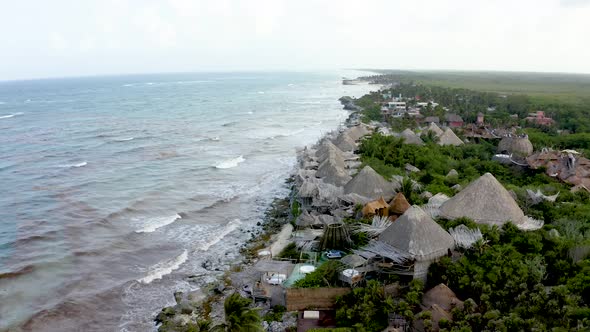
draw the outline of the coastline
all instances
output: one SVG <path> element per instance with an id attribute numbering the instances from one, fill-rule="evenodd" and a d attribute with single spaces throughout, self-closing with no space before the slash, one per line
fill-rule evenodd
<path id="1" fill-rule="evenodd" d="M 175 305 L 163 308 L 157 315 L 154 320 L 159 331 L 173 331 L 177 328 L 189 322 L 196 323 L 203 320 L 210 321 L 212 326 L 224 323 L 224 301 L 226 297 L 239 290 L 235 281 L 251 274 L 253 267 L 260 259 L 259 252 L 268 250 L 280 242 L 278 253 L 290 242 L 278 237 L 287 226 L 295 223 L 295 216 L 292 209 L 292 201 L 298 189 L 295 178 L 296 174 L 303 168 L 298 162 L 289 175 L 285 180 L 283 186 L 289 187 L 289 193 L 284 197 L 276 197 L 265 211 L 263 220 L 252 232 L 252 237 L 240 246 L 240 260 L 233 264 L 219 276 L 198 291 L 186 293 L 174 292 Z M 321 136 L 312 146 L 316 146 L 334 132 L 344 128 L 348 128 L 359 122 L 361 108 L 353 104 L 352 98 L 343 96 L 339 100 L 344 110 L 350 111 L 345 121 L 332 131 Z M 281 321 L 263 322 L 266 331 L 281 331 L 296 326 L 297 318 L 286 311 Z M 262 315 L 272 312 L 271 308 L 259 307 Z"/>

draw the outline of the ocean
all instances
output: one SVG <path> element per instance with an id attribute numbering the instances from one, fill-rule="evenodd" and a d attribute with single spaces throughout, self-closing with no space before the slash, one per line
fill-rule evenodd
<path id="1" fill-rule="evenodd" d="M 210 271 L 208 264 L 222 270 L 239 258 L 239 247 L 249 239 L 272 199 L 288 193 L 285 181 L 296 163 L 295 149 L 314 143 L 321 135 L 336 128 L 349 116 L 336 99 L 345 95 L 358 97 L 377 87 L 368 85 L 341 85 L 342 76 L 361 76 L 364 72 L 345 71 L 337 72 L 294 73 L 262 72 L 168 74 L 77 78 L 0 82 L 0 331 L 153 331 L 153 318 L 162 307 L 174 304 L 173 292 L 194 291 L 214 280 L 221 271 Z"/>

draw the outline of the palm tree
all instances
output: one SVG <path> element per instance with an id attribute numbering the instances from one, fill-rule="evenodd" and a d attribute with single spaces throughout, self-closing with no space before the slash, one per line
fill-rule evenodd
<path id="1" fill-rule="evenodd" d="M 224 330 L 229 332 L 262 331 L 261 318 L 256 309 L 250 308 L 250 300 L 244 298 L 237 293 L 234 293 L 227 297 L 224 303 L 225 319 L 226 323 L 223 324 Z"/>

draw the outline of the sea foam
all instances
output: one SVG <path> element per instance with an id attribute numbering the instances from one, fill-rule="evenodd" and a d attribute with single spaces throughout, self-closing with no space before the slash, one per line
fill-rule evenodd
<path id="1" fill-rule="evenodd" d="M 146 284 L 150 284 L 153 280 L 162 279 L 162 277 L 171 273 L 175 270 L 179 268 L 188 258 L 188 251 L 185 249 L 180 255 L 170 260 L 163 261 L 158 263 L 150 268 L 148 274 L 144 277 L 136 281 Z"/>
<path id="2" fill-rule="evenodd" d="M 220 169 L 227 169 L 236 167 L 241 163 L 245 161 L 246 160 L 242 157 L 244 156 L 239 156 L 239 157 L 231 159 L 225 160 L 215 165 L 215 168 Z"/>
<path id="3" fill-rule="evenodd" d="M 73 164 L 60 165 L 59 167 L 64 168 L 78 168 L 86 166 L 88 163 L 85 161 L 79 163 Z"/>
<path id="4" fill-rule="evenodd" d="M 7 115 L 0 116 L 0 119 L 12 118 L 12 117 L 24 114 L 25 113 L 20 112 L 16 112 L 18 113 L 15 113 Z"/>
<path id="5" fill-rule="evenodd" d="M 150 218 L 144 226 L 144 227 L 135 231 L 137 233 L 150 233 L 160 228 L 170 224 L 176 221 L 177 220 L 182 218 L 179 214 L 175 214 L 174 216 Z"/>
<path id="6" fill-rule="evenodd" d="M 208 241 L 204 243 L 200 246 L 197 248 L 203 251 L 207 251 L 210 247 L 221 241 L 224 237 L 236 229 L 241 223 L 240 219 L 234 219 L 227 224 L 221 232 Z"/>

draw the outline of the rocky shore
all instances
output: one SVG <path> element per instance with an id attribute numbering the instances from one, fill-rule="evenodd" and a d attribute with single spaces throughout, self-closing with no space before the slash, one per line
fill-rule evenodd
<path id="1" fill-rule="evenodd" d="M 249 296 L 244 289 L 246 285 L 255 284 L 257 274 L 252 268 L 259 260 L 259 252 L 271 248 L 282 240 L 280 236 L 286 225 L 295 224 L 295 217 L 291 202 L 297 188 L 295 184 L 295 175 L 285 180 L 285 185 L 291 188 L 290 194 L 285 197 L 275 199 L 266 212 L 262 221 L 257 224 L 257 229 L 251 230 L 252 236 L 240 249 L 241 259 L 227 269 L 220 261 L 208 260 L 203 263 L 203 268 L 212 272 L 211 275 L 194 275 L 187 278 L 211 278 L 206 287 L 196 291 L 187 293 L 177 292 L 173 295 L 177 305 L 163 308 L 154 320 L 159 331 L 165 332 L 176 331 L 200 331 L 202 326 L 216 326 L 225 322 L 224 301 L 230 295 L 237 292 L 244 296 Z M 265 330 L 274 332 L 296 330 L 297 317 L 295 312 L 278 312 L 264 302 L 257 302 L 256 306 L 260 315 L 264 317 L 263 326 Z M 360 107 L 356 106 L 351 97 L 342 97 L 340 101 L 345 109 L 351 111 L 344 125 L 349 126 L 358 123 Z M 298 174 L 300 166 L 292 174 Z"/>

